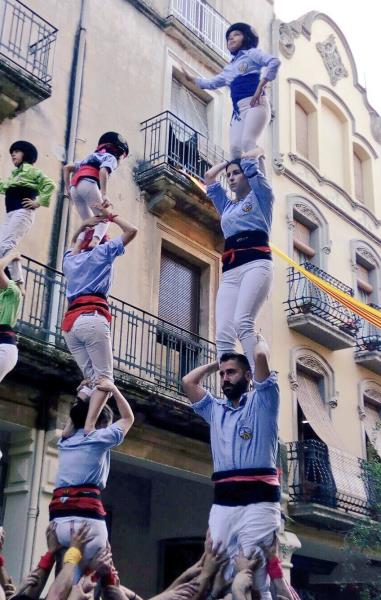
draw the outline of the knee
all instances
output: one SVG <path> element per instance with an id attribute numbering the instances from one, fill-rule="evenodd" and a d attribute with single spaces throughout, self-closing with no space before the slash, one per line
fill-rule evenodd
<path id="1" fill-rule="evenodd" d="M 254 322 L 253 318 L 249 315 L 240 315 L 235 317 L 233 323 L 238 339 L 240 340 L 244 338 L 248 335 L 252 335 L 254 331 Z"/>

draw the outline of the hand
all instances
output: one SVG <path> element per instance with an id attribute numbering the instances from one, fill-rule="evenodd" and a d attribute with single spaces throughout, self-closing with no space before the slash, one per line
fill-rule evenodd
<path id="1" fill-rule="evenodd" d="M 10 600 L 16 593 L 16 588 L 11 578 L 9 578 L 9 581 L 5 584 L 3 589 L 5 594 L 6 600 Z"/>
<path id="2" fill-rule="evenodd" d="M 108 208 L 113 206 L 111 202 L 107 196 L 106 195 L 102 195 L 102 207 L 107 209 Z"/>
<path id="3" fill-rule="evenodd" d="M 165 591 L 164 594 L 165 595 L 163 600 L 189 600 L 197 593 L 199 586 L 198 582 L 192 581 L 194 582 L 188 582 L 181 584 L 170 590 Z"/>
<path id="4" fill-rule="evenodd" d="M 222 542 L 218 542 L 213 548 L 211 538 L 207 537 L 205 544 L 205 555 L 203 564 L 202 573 L 204 576 L 212 578 L 215 574 L 221 565 L 227 561 L 227 556 L 225 551 L 220 551 L 221 546 Z"/>
<path id="5" fill-rule="evenodd" d="M 233 599 L 237 593 L 245 595 L 253 586 L 253 572 L 249 569 L 244 569 L 236 574 L 233 581 L 232 585 Z"/>
<path id="6" fill-rule="evenodd" d="M 47 528 L 46 531 L 46 537 L 48 550 L 54 554 L 59 551 L 62 547 L 62 546 L 58 541 L 57 534 L 56 536 L 56 531 L 57 523 L 53 522 L 51 522 Z"/>
<path id="7" fill-rule="evenodd" d="M 239 547 L 239 551 L 234 560 L 237 572 L 249 569 L 253 571 L 264 565 L 264 559 L 260 547 L 255 547 L 250 557 L 245 557 L 242 547 Z"/>
<path id="8" fill-rule="evenodd" d="M 17 593 L 20 594 L 30 587 L 35 587 L 40 581 L 41 577 L 39 573 L 39 569 L 38 567 L 35 569 L 24 578 L 19 587 Z"/>
<path id="9" fill-rule="evenodd" d="M 276 532 L 274 535 L 272 543 L 270 546 L 266 546 L 262 544 L 257 545 L 260 547 L 264 554 L 267 560 L 272 560 L 270 559 L 276 556 L 279 557 L 279 538 Z"/>
<path id="10" fill-rule="evenodd" d="M 191 76 L 182 66 L 182 72 L 186 81 L 193 83 L 195 82 L 195 77 Z"/>
<path id="11" fill-rule="evenodd" d="M 225 571 L 226 567 L 229 562 L 229 558 L 227 556 L 226 561 L 221 564 L 216 574 L 215 575 L 212 587 L 211 594 L 214 598 L 223 598 L 226 592 L 230 589 L 232 582 L 232 577 L 229 581 L 225 579 Z"/>
<path id="12" fill-rule="evenodd" d="M 77 585 L 73 586 L 68 600 L 90 600 L 93 595 L 93 591 L 95 587 L 96 583 L 92 581 L 90 577 L 86 576 L 81 578 Z"/>
<path id="13" fill-rule="evenodd" d="M 88 566 L 91 571 L 95 571 L 101 578 L 108 575 L 113 565 L 112 558 L 111 549 L 107 547 L 108 548 L 103 548 L 98 551 L 89 562 Z"/>
<path id="14" fill-rule="evenodd" d="M 254 107 L 258 105 L 261 93 L 261 92 L 262 91 L 257 88 L 256 92 L 255 92 L 250 101 L 250 107 Z"/>
<path id="15" fill-rule="evenodd" d="M 90 379 L 83 379 L 76 389 L 77 393 L 78 392 L 85 386 L 92 388 L 92 383 Z"/>
<path id="16" fill-rule="evenodd" d="M 102 222 L 106 222 L 107 220 L 107 215 L 109 214 L 108 212 L 104 214 L 103 213 L 106 209 L 102 209 L 102 215 L 96 216 L 91 217 L 83 222 L 82 226 L 82 230 L 84 230 L 87 228 L 91 228 L 97 225 Z M 101 207 L 97 206 L 97 210 L 101 211 Z"/>
<path id="17" fill-rule="evenodd" d="M 111 381 L 105 378 L 103 378 L 97 383 L 96 384 L 96 388 L 100 390 L 100 391 L 109 392 L 113 392 L 115 388 L 115 384 Z"/>
<path id="18" fill-rule="evenodd" d="M 74 521 L 71 521 L 71 540 L 70 547 L 78 548 L 81 552 L 86 543 L 92 540 L 94 536 L 90 536 L 90 524 L 85 521 L 82 522 L 80 526 L 76 532 L 74 530 Z"/>
<path id="19" fill-rule="evenodd" d="M 191 581 L 192 580 L 199 576 L 202 570 L 203 561 L 204 559 L 204 554 L 198 561 L 183 572 L 179 579 L 183 582 Z"/>
<path id="20" fill-rule="evenodd" d="M 40 203 L 38 201 L 29 199 L 30 198 L 25 198 L 22 200 L 22 204 L 23 208 L 28 209 L 37 209 L 40 205 Z"/>

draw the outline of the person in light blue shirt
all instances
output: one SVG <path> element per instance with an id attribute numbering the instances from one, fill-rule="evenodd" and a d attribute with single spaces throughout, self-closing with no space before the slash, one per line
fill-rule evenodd
<path id="1" fill-rule="evenodd" d="M 226 33 L 227 47 L 232 56 L 231 62 L 217 75 L 209 79 L 198 77 L 193 77 L 184 70 L 185 78 L 201 88 L 213 90 L 225 86 L 229 86 L 233 105 L 233 113 L 230 125 L 230 147 L 231 159 L 240 158 L 242 152 L 253 150 L 271 117 L 270 105 L 265 93 L 267 83 L 274 80 L 280 65 L 279 59 L 257 48 L 259 40 L 258 36 L 252 27 L 245 23 L 235 23 L 229 27 Z"/>
<path id="2" fill-rule="evenodd" d="M 53 496 L 49 508 L 50 521 L 54 521 L 59 543 L 65 548 L 69 547 L 73 531 L 78 530 L 84 520 L 89 526 L 89 541 L 84 548 L 82 560 L 76 571 L 75 578 L 77 582 L 85 566 L 98 550 L 106 547 L 108 537 L 105 519 L 106 514 L 101 499 L 101 492 L 105 488 L 110 468 L 110 450 L 122 443 L 134 421 L 134 415 L 128 402 L 114 384 L 106 381 L 99 385 L 99 390 L 113 395 L 121 418 L 113 424 L 113 413 L 109 406 L 104 406 L 97 420 L 95 430 L 86 435 L 84 428 L 90 405 L 79 399 L 72 405 L 69 418 L 63 431 L 62 437 L 58 442 L 58 469 Z"/>
<path id="3" fill-rule="evenodd" d="M 216 336 L 217 352 L 219 357 L 226 352 L 233 352 L 238 338 L 248 360 L 252 363 L 255 343 L 255 319 L 270 290 L 273 276 L 272 260 L 269 239 L 271 228 L 274 197 L 270 184 L 259 168 L 258 158 L 263 154 L 263 150 L 259 148 L 244 154 L 242 160 L 219 163 L 206 172 L 205 179 L 207 186 L 207 193 L 221 217 L 221 226 L 225 239 L 224 252 L 222 256 L 222 277 L 216 300 Z M 235 197 L 229 197 L 217 178 L 225 169 L 227 182 Z"/>
<path id="4" fill-rule="evenodd" d="M 98 414 L 107 399 L 107 395 L 96 387 L 100 380 L 113 381 L 113 357 L 110 328 L 111 318 L 107 297 L 111 286 L 114 260 L 125 252 L 124 247 L 134 239 L 138 230 L 120 216 L 111 214 L 107 209 L 102 209 L 103 216 L 93 217 L 84 222 L 74 234 L 71 248 L 64 254 L 63 271 L 67 281 L 66 292 L 69 304 L 61 325 L 64 338 L 67 346 L 81 370 L 86 383 L 81 388 L 78 394 L 81 399 L 90 398 L 90 406 L 85 427 L 87 434 L 94 429 Z M 103 220 L 114 222 L 121 230 L 121 235 L 116 238 L 97 245 L 93 248 L 89 247 L 94 229 Z M 85 230 L 87 237 L 83 240 L 81 235 Z"/>
<path id="5" fill-rule="evenodd" d="M 279 389 L 275 372 L 270 372 L 268 347 L 262 337 L 258 336 L 255 352 L 254 390 L 249 391 L 251 372 L 249 361 L 243 354 L 227 353 L 222 355 L 220 361 L 198 367 L 182 379 L 184 392 L 192 404 L 193 410 L 210 425 L 210 435 L 214 472 L 212 478 L 214 485 L 214 499 L 209 518 L 209 530 L 215 546 L 219 541 L 231 560 L 226 576 L 232 576 L 234 560 L 241 546 L 247 558 L 260 542 L 269 547 L 280 524 L 280 488 L 276 465 L 278 441 Z M 219 370 L 224 399 L 215 398 L 202 385 L 204 379 Z M 260 592 L 261 599 L 270 600 L 269 579 L 264 566 L 255 573 L 255 586 Z"/>

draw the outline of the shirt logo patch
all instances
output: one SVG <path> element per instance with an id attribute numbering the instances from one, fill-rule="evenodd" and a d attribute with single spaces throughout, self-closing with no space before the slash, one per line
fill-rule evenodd
<path id="1" fill-rule="evenodd" d="M 251 202 L 249 201 L 245 202 L 244 202 L 242 206 L 242 211 L 246 213 L 250 212 L 252 210 L 253 206 Z"/>
<path id="2" fill-rule="evenodd" d="M 248 62 L 244 61 L 243 61 L 239 63 L 238 68 L 238 69 L 241 73 L 245 73 L 249 69 L 249 65 Z"/>
<path id="3" fill-rule="evenodd" d="M 251 428 L 246 426 L 242 426 L 239 431 L 239 433 L 240 437 L 244 440 L 248 440 L 252 439 L 253 435 L 252 429 Z"/>

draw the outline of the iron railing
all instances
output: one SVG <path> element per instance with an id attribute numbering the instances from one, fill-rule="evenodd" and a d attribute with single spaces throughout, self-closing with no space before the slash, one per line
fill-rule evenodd
<path id="1" fill-rule="evenodd" d="M 17 0 L 0 0 L 0 54 L 27 72 L 40 82 L 50 87 L 52 76 L 54 47 L 57 33 L 57 29 L 29 8 Z"/>
<path id="2" fill-rule="evenodd" d="M 206 170 L 216 163 L 224 160 L 223 151 L 211 143 L 207 137 L 191 127 L 185 122 L 169 111 L 165 111 L 141 123 L 141 130 L 144 135 L 144 156 L 139 168 L 139 174 L 160 165 L 166 164 L 178 170 L 184 171 L 203 182 Z"/>
<path id="3" fill-rule="evenodd" d="M 337 449 L 329 448 L 321 440 L 308 440 L 288 443 L 289 485 L 290 502 L 315 503 L 333 508 L 337 508 L 359 514 L 370 515 L 371 511 L 372 487 L 365 461 L 354 456 L 350 456 Z"/>
<path id="4" fill-rule="evenodd" d="M 381 351 L 381 329 L 372 324 L 365 319 L 361 319 L 359 324 L 359 328 L 357 338 L 356 351 Z M 371 302 L 370 306 L 380 311 L 381 311 L 381 306 L 380 306 Z"/>
<path id="5" fill-rule="evenodd" d="M 112 334 L 114 361 L 115 367 L 147 382 L 164 391 L 181 393 L 181 378 L 192 369 L 199 365 L 216 360 L 216 351 L 215 344 L 195 334 L 172 324 L 146 311 L 112 296 L 109 299 L 112 316 Z M 30 338 L 39 340 L 66 351 L 66 347 L 60 326 L 66 308 L 65 281 L 62 273 L 24 256 L 23 265 L 26 291 L 16 329 L 21 334 Z M 214 394 L 220 394 L 217 375 L 213 375 L 206 382 L 206 387 Z"/>
<path id="6" fill-rule="evenodd" d="M 170 0 L 170 4 L 169 15 L 173 15 L 193 33 L 207 45 L 226 60 L 230 60 L 230 55 L 227 49 L 226 44 L 225 34 L 230 24 L 226 19 L 204 0 Z"/>
<path id="7" fill-rule="evenodd" d="M 321 318 L 327 323 L 336 328 L 356 338 L 358 329 L 359 319 L 356 315 L 338 301 L 312 283 L 301 273 L 292 267 L 288 269 L 288 280 L 289 289 L 288 300 L 283 303 L 287 305 L 286 311 L 288 316 L 303 314 L 312 314 Z M 338 289 L 352 296 L 354 295 L 354 290 L 314 265 L 310 263 L 306 262 L 303 267 Z"/>

